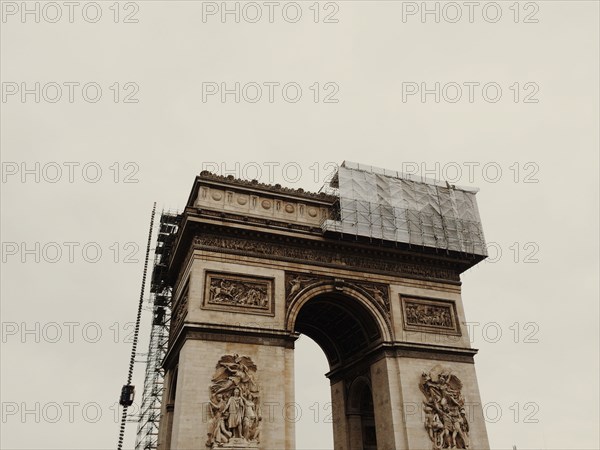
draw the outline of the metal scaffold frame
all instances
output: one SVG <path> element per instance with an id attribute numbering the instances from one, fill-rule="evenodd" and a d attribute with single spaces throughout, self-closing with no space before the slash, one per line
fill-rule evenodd
<path id="1" fill-rule="evenodd" d="M 325 233 L 339 233 L 345 237 L 365 238 L 431 248 L 437 251 L 449 251 L 486 256 L 487 251 L 475 196 L 477 189 L 458 187 L 445 182 L 423 179 L 393 171 L 371 167 L 345 161 L 332 178 L 321 188 L 321 192 L 336 196 L 338 200 L 334 206 L 334 217 L 323 220 L 322 228 Z"/>
<path id="2" fill-rule="evenodd" d="M 142 400 L 139 412 L 138 427 L 135 446 L 135 450 L 150 450 L 157 449 L 158 441 L 158 434 L 164 385 L 164 371 L 162 367 L 162 363 L 167 351 L 171 313 L 172 288 L 167 278 L 168 264 L 181 216 L 175 213 L 162 211 L 155 251 L 154 263 L 150 287 L 149 307 L 152 312 L 152 323 L 147 357 Z"/>

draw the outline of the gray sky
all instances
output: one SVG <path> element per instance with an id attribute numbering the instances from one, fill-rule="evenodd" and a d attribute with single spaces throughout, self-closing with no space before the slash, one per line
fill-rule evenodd
<path id="1" fill-rule="evenodd" d="M 239 3 L 239 24 L 232 13 L 221 18 L 220 3 L 188 1 L 106 2 L 77 2 L 70 12 L 68 5 L 27 2 L 28 9 L 39 8 L 39 24 L 34 13 L 22 15 L 22 2 L 2 2 L 1 40 L 2 258 L 2 448 L 100 449 L 116 447 L 119 416 L 115 406 L 126 374 L 130 345 L 126 339 L 135 316 L 149 216 L 153 200 L 160 209 L 182 209 L 196 174 L 209 167 L 239 175 L 262 180 L 317 191 L 335 163 L 348 160 L 445 179 L 454 184 L 479 187 L 478 202 L 491 258 L 463 275 L 463 298 L 468 321 L 473 323 L 473 346 L 480 349 L 476 366 L 492 448 L 594 449 L 600 446 L 598 435 L 598 136 L 599 62 L 598 3 L 593 1 L 481 2 L 471 12 L 465 3 L 426 3 L 434 13 L 421 16 L 422 3 L 385 1 L 277 2 L 269 19 L 269 5 Z M 324 422 L 330 400 L 324 355 L 308 338 L 301 338 L 297 347 L 297 397 L 303 413 L 297 424 L 298 449 L 329 448 L 332 426 Z M 139 351 L 146 351 L 150 314 L 145 313 Z M 135 366 L 139 402 L 144 366 Z M 135 425 L 127 428 L 127 445 L 134 445 Z"/>

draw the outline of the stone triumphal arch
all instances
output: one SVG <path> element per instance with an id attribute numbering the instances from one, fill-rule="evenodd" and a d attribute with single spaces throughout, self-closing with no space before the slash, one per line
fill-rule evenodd
<path id="1" fill-rule="evenodd" d="M 169 347 L 164 363 L 165 385 L 159 432 L 159 449 L 237 449 L 290 450 L 295 448 L 294 424 L 281 411 L 294 401 L 294 342 L 301 333 L 310 337 L 322 348 L 329 362 L 335 450 L 396 449 L 489 448 L 473 361 L 476 351 L 470 347 L 461 298 L 460 274 L 487 256 L 474 191 L 353 163 L 344 163 L 330 182 L 318 193 L 203 173 L 196 178 L 180 222 L 167 267 L 173 294 Z"/>

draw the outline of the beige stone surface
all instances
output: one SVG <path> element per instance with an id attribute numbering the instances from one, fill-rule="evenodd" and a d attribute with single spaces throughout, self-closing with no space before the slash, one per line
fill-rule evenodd
<path id="1" fill-rule="evenodd" d="M 200 323 L 230 325 L 239 327 L 264 328 L 278 330 L 284 330 L 285 308 L 285 296 L 284 271 L 280 269 L 243 264 L 233 261 L 223 261 L 205 260 L 201 258 L 195 258 L 191 268 L 190 279 L 190 291 L 189 310 L 185 322 L 192 323 Z M 255 314 L 250 308 L 247 313 L 236 311 L 237 312 L 218 311 L 205 307 L 204 302 L 206 276 L 207 272 L 220 272 L 233 275 L 241 275 L 272 278 L 274 283 L 273 295 L 274 309 L 274 316 Z"/>
<path id="2" fill-rule="evenodd" d="M 294 449 L 294 422 L 286 418 L 285 411 L 286 405 L 294 403 L 293 382 L 289 384 L 294 372 L 293 351 L 282 347 L 195 340 L 187 340 L 180 352 L 177 382 L 177 392 L 173 414 L 173 430 L 171 444 L 171 449 L 205 449 L 208 422 L 210 415 L 207 403 L 209 399 L 209 387 L 218 361 L 223 355 L 236 353 L 240 355 L 249 356 L 257 366 L 256 380 L 260 388 L 260 404 L 262 411 L 261 449 Z"/>
<path id="3" fill-rule="evenodd" d="M 269 218 L 317 226 L 329 215 L 329 208 L 318 203 L 314 202 L 300 201 L 294 198 L 255 191 L 237 190 L 216 186 L 200 186 L 194 206 L 198 207 L 243 214 L 249 216 Z"/>
<path id="4" fill-rule="evenodd" d="M 399 375 L 396 369 L 395 358 L 383 358 L 371 366 L 371 375 L 377 439 L 378 448 L 392 450 L 399 450 L 405 448 L 406 438 L 406 432 L 403 426 L 403 399 L 400 387 Z"/>
<path id="5" fill-rule="evenodd" d="M 196 251 L 179 286 L 178 294 L 189 278 L 189 307 L 185 323 L 232 326 L 246 329 L 286 331 L 285 270 L 322 274 L 350 280 L 365 280 L 389 284 L 393 341 L 405 343 L 432 344 L 451 347 L 470 348 L 460 294 L 460 285 L 417 280 L 373 274 L 359 274 L 350 270 L 338 270 L 245 257 Z M 293 401 L 293 350 L 270 346 L 187 340 L 179 355 L 178 390 L 173 418 L 172 448 L 202 448 L 206 439 L 208 386 L 216 363 L 221 356 L 228 353 L 237 353 L 250 356 L 259 367 L 258 374 L 264 389 L 268 385 L 267 393 L 261 400 L 264 414 L 268 414 L 263 424 L 263 438 L 260 448 L 294 449 L 294 423 L 285 419 L 285 405 Z M 422 371 L 427 371 L 437 364 L 435 360 L 404 358 L 381 358 L 371 368 L 378 445 L 380 449 L 432 448 L 424 427 L 422 408 L 423 395 L 417 387 Z M 271 278 L 273 282 L 274 316 L 216 311 L 204 307 L 206 272 L 214 272 Z M 405 331 L 400 296 L 416 296 L 455 302 L 461 337 L 426 332 Z M 356 449 L 357 440 L 361 435 L 360 422 L 347 415 L 343 380 L 332 385 L 335 450 Z M 443 365 L 452 367 L 465 385 L 464 392 L 468 402 L 472 403 L 471 437 L 476 448 L 487 448 L 487 439 L 473 364 L 441 361 Z"/>
<path id="6" fill-rule="evenodd" d="M 406 432 L 408 440 L 407 445 L 408 449 L 430 449 L 432 445 L 423 423 L 425 418 L 422 406 L 425 398 L 418 386 L 423 372 L 428 372 L 437 365 L 450 369 L 463 383 L 462 392 L 464 396 L 470 430 L 471 449 L 485 450 L 489 449 L 489 445 L 474 365 L 469 363 L 447 362 L 440 362 L 428 359 L 404 358 L 397 358 L 397 369 L 401 383 L 401 391 L 406 412 L 405 419 Z"/>
<path id="7" fill-rule="evenodd" d="M 460 293 L 459 287 L 453 285 L 437 286 L 433 286 L 429 283 L 424 282 L 422 283 L 414 282 L 409 285 L 403 284 L 394 284 L 390 286 L 391 291 L 392 309 L 395 336 L 397 341 L 430 344 L 453 347 L 471 348 L 469 337 L 465 323 L 466 321 Z M 400 296 L 413 297 L 418 297 L 451 301 L 456 305 L 457 319 L 461 336 L 443 333 L 436 333 L 428 331 L 424 331 L 404 330 L 404 323 Z"/>
<path id="8" fill-rule="evenodd" d="M 333 434 L 334 446 L 336 450 L 350 450 L 349 429 L 346 413 L 346 402 L 344 381 L 341 380 L 331 385 L 332 416 L 333 424 Z"/>

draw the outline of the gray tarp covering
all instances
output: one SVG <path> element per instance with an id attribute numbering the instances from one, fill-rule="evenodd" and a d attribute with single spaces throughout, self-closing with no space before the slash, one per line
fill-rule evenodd
<path id="1" fill-rule="evenodd" d="M 340 221 L 328 220 L 323 223 L 323 231 L 334 231 L 342 233 L 478 255 L 487 255 L 486 247 L 475 196 L 477 189 L 450 186 L 444 182 L 438 182 L 396 172 L 344 161 L 330 187 L 335 187 L 334 193 L 340 197 Z"/>

